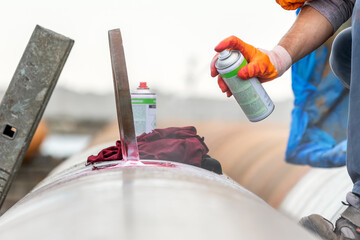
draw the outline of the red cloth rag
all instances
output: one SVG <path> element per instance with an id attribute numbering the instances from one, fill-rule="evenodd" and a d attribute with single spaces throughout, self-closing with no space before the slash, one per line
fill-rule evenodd
<path id="1" fill-rule="evenodd" d="M 187 127 L 173 127 L 162 129 L 156 129 L 147 134 L 145 133 L 137 137 L 138 148 L 139 150 L 140 159 L 163 160 L 178 162 L 201 167 L 202 158 L 208 153 L 208 149 L 203 139 L 196 134 L 196 128 L 192 126 Z M 121 142 L 117 141 L 115 146 L 109 147 L 104 149 L 96 156 L 89 156 L 87 162 L 92 163 L 101 161 L 120 160 L 122 159 Z"/>

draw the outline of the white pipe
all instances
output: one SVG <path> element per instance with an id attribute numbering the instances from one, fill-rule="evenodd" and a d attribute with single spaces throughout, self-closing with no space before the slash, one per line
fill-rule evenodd
<path id="1" fill-rule="evenodd" d="M 218 175 L 203 169 L 187 165 L 160 161 L 155 162 L 160 166 L 149 165 L 130 167 L 115 167 L 106 169 L 94 170 L 92 166 L 85 166 L 86 156 L 98 152 L 99 147 L 73 157 L 60 166 L 32 191 L 9 210 L 0 219 L 0 239 L 115 239 L 135 240 L 140 239 L 182 239 L 255 239 L 298 240 L 315 239 L 295 222 L 276 211 L 259 198 L 224 175 Z"/>

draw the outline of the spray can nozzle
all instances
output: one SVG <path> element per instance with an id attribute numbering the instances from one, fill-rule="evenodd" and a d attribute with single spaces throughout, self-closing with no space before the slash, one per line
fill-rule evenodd
<path id="1" fill-rule="evenodd" d="M 222 60 L 228 58 L 231 54 L 231 50 L 227 49 L 223 50 L 221 53 L 220 51 L 219 58 L 220 59 Z"/>
<path id="2" fill-rule="evenodd" d="M 140 84 L 138 88 L 139 89 L 149 89 L 147 85 L 147 82 L 140 82 Z"/>

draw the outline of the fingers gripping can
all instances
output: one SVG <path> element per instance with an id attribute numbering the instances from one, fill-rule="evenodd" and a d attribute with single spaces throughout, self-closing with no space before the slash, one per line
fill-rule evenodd
<path id="1" fill-rule="evenodd" d="M 147 86 L 146 82 L 140 82 L 140 86 L 133 92 L 131 94 L 131 99 L 133 114 L 136 137 L 144 133 L 148 133 L 156 128 L 156 94 L 151 92 Z"/>
<path id="2" fill-rule="evenodd" d="M 237 74 L 240 68 L 244 67 L 247 63 L 246 59 L 243 56 L 239 51 L 226 49 L 219 54 L 219 57 L 215 65 L 219 73 L 232 93 L 234 97 L 244 112 L 247 117 L 250 121 L 255 122 L 262 120 L 271 114 L 274 109 L 274 104 L 257 78 L 252 78 L 248 80 L 242 80 Z"/>

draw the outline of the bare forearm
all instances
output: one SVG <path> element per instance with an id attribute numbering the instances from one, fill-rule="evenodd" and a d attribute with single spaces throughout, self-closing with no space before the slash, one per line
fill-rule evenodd
<path id="1" fill-rule="evenodd" d="M 287 50 L 290 55 L 292 59 L 292 63 L 296 62 L 316 49 L 324 43 L 333 33 L 333 28 L 330 22 L 322 15 L 316 10 L 309 6 L 305 6 L 301 11 L 297 19 L 294 24 L 281 40 L 280 39 L 279 45 L 283 47 Z"/>

